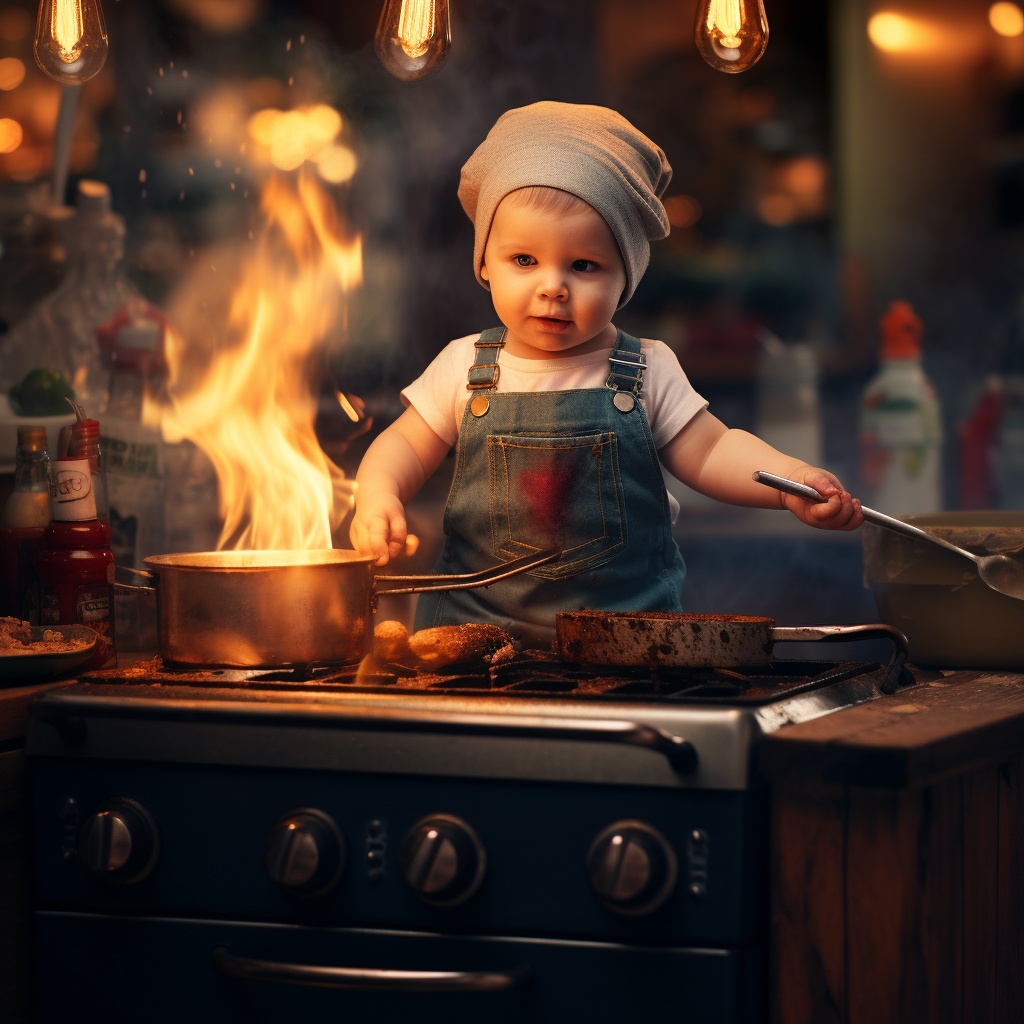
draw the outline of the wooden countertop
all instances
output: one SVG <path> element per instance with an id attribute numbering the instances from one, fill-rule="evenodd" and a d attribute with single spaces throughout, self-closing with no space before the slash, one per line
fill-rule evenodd
<path id="1" fill-rule="evenodd" d="M 65 685 L 74 680 L 64 679 L 59 681 L 0 688 L 0 748 L 26 735 L 28 724 L 28 706 L 32 697 L 49 689 Z"/>
<path id="2" fill-rule="evenodd" d="M 970 670 L 943 673 L 914 670 L 920 682 L 890 695 L 825 716 L 786 727 L 767 737 L 759 752 L 761 769 L 776 782 L 808 781 L 896 789 L 921 787 L 1018 756 L 1024 751 L 1024 673 Z"/>

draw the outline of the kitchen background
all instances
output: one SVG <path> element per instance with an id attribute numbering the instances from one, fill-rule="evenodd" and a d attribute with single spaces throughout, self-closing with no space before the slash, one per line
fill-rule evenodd
<path id="1" fill-rule="evenodd" d="M 343 302 L 318 330 L 324 345 L 308 355 L 319 393 L 317 432 L 325 451 L 351 477 L 369 438 L 401 412 L 398 393 L 449 340 L 494 324 L 494 309 L 471 273 L 472 227 L 455 197 L 460 167 L 502 111 L 543 98 L 614 106 L 665 149 L 675 171 L 666 202 L 674 230 L 653 246 L 650 270 L 617 322 L 625 331 L 669 343 L 716 416 L 829 466 L 855 494 L 872 497 L 873 478 L 862 435 L 862 395 L 880 367 L 880 319 L 894 299 L 910 302 L 923 324 L 923 366 L 937 387 L 942 429 L 935 507 L 1022 507 L 1024 470 L 1024 14 L 1014 4 L 966 0 L 831 1 L 767 0 L 771 37 L 764 59 L 744 74 L 725 75 L 706 65 L 693 43 L 693 0 L 451 0 L 452 46 L 447 64 L 428 81 L 400 82 L 379 63 L 372 44 L 381 4 L 340 0 L 107 0 L 109 56 L 103 71 L 84 85 L 74 118 L 65 203 L 74 204 L 82 179 L 109 185 L 113 217 L 86 184 L 78 215 L 53 210 L 50 184 L 61 87 L 36 68 L 32 53 L 35 6 L 5 2 L 0 13 L 0 379 L 4 392 L 76 333 L 39 313 L 78 259 L 95 268 L 124 244 L 123 265 L 98 284 L 113 315 L 128 297 L 187 339 L 167 354 L 172 367 L 205 362 L 225 343 L 249 253 L 258 245 L 274 177 L 313 179 L 334 201 L 349 260 Z M 859 536 L 810 531 L 787 515 L 721 507 L 673 484 L 684 507 L 675 531 L 690 569 L 684 600 L 686 610 L 774 615 L 780 621 L 855 622 L 878 617 L 863 585 Z M 135 519 L 120 533 L 119 561 L 138 561 L 145 553 L 212 548 L 220 531 L 215 474 L 199 430 L 146 414 L 146 402 L 117 406 L 136 378 L 145 379 L 148 399 L 164 399 L 160 360 L 119 368 L 96 349 L 54 370 L 91 369 L 73 382 L 89 413 L 157 446 L 152 465 L 121 489 Z M 401 570 L 425 567 L 437 551 L 451 458 L 409 512 L 421 549 Z M 279 300 L 278 329 L 309 313 Z M 246 378 L 247 391 L 269 390 L 274 379 Z M 347 546 L 347 525 L 339 525 L 334 543 Z M 92 346 L 96 319 L 82 329 Z"/>

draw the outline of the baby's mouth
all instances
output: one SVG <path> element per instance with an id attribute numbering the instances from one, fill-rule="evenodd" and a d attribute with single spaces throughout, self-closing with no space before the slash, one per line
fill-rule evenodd
<path id="1" fill-rule="evenodd" d="M 566 318 L 542 316 L 535 316 L 534 318 L 541 326 L 549 330 L 560 331 L 565 331 L 572 325 L 573 321 Z"/>

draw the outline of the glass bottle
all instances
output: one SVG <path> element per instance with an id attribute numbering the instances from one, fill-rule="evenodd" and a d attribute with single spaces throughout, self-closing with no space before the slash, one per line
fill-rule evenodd
<path id="1" fill-rule="evenodd" d="M 67 256 L 67 270 L 58 288 L 44 298 L 0 340 L 0 389 L 6 390 L 23 379 L 31 370 L 41 367 L 61 373 L 72 385 L 79 401 L 102 411 L 106 406 L 109 374 L 103 366 L 95 327 L 107 321 L 127 302 L 141 300 L 138 292 L 122 273 L 125 231 L 124 220 L 111 210 L 110 190 L 104 183 L 84 180 L 79 183 L 75 215 L 62 222 L 60 229 Z"/>
<path id="2" fill-rule="evenodd" d="M 102 480 L 98 446 L 99 423 L 85 418 L 75 425 L 68 458 L 55 460 L 50 466 L 50 522 L 45 530 L 39 564 L 40 626 L 81 623 L 95 631 L 98 641 L 96 651 L 83 666 L 83 670 L 116 666 L 113 605 L 108 571 L 114 560 L 110 544 L 110 526 L 98 514 L 102 497 L 95 485 Z"/>
<path id="3" fill-rule="evenodd" d="M 9 496 L 0 515 L 0 615 L 11 615 L 38 625 L 38 561 L 45 529 L 50 520 L 48 480 L 49 476 L 49 461 L 45 427 L 18 427 L 18 439 L 14 490 Z"/>

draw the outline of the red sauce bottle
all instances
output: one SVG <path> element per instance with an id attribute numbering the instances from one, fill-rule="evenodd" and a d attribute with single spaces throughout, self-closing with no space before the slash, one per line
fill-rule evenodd
<path id="1" fill-rule="evenodd" d="M 117 666 L 113 627 L 113 602 L 106 569 L 115 562 L 110 546 L 110 524 L 97 516 L 98 507 L 105 504 L 98 444 L 99 423 L 83 419 L 75 426 L 67 460 L 57 460 L 52 463 L 50 493 L 52 521 L 46 528 L 39 560 L 40 625 L 80 623 L 97 632 L 99 640 L 95 654 L 82 666 L 83 670 Z"/>
<path id="2" fill-rule="evenodd" d="M 95 654 L 82 666 L 83 670 L 116 666 L 111 591 L 107 576 L 107 566 L 113 564 L 114 559 L 110 546 L 110 529 L 108 524 L 96 519 L 74 522 L 52 521 L 45 531 L 43 545 L 39 558 L 40 606 L 40 625 L 81 623 L 97 632 L 99 640 Z"/>

